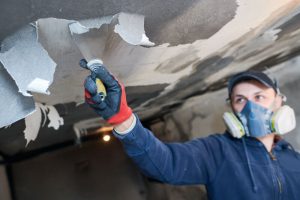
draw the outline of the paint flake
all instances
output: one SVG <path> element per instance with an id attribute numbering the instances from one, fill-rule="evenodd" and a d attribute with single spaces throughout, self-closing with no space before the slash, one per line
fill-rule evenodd
<path id="1" fill-rule="evenodd" d="M 28 92 L 38 92 L 46 94 L 48 93 L 47 90 L 52 81 L 56 65 L 54 61 L 50 58 L 47 52 L 41 45 L 37 40 L 36 28 L 32 25 L 28 25 L 17 32 L 12 36 L 3 41 L 3 45 L 4 49 L 0 53 L 0 60 L 4 67 L 15 81 L 19 89 L 19 92 L 26 96 L 33 96 Z M 48 84 L 38 85 L 32 85 L 37 78 L 43 80 L 48 81 Z"/>
<path id="2" fill-rule="evenodd" d="M 54 106 L 39 104 L 41 103 L 35 103 L 36 111 L 32 114 L 25 118 L 25 123 L 26 127 L 24 131 L 25 138 L 27 141 L 26 147 L 28 145 L 30 141 L 34 141 L 36 139 L 39 132 L 40 128 L 45 126 L 47 119 L 50 121 L 48 125 L 48 128 L 52 127 L 56 130 L 58 130 L 60 126 L 64 125 L 64 121 L 63 119 L 58 113 L 55 107 Z M 42 118 L 44 119 L 42 123 Z"/>
<path id="3" fill-rule="evenodd" d="M 0 95 L 1 93 L 0 100 L 0 128 L 11 125 L 13 123 L 19 120 L 24 118 L 34 112 L 35 108 L 34 103 L 34 101 L 32 97 L 26 97 L 19 93 L 15 82 L 0 63 Z"/>

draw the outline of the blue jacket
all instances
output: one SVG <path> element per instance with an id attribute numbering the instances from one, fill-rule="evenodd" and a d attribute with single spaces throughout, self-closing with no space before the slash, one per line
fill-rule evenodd
<path id="1" fill-rule="evenodd" d="M 284 139 L 277 142 L 271 153 L 269 153 L 261 142 L 254 138 L 246 137 L 242 139 L 235 139 L 227 133 L 212 135 L 208 137 L 200 139 L 196 139 L 183 143 L 164 143 L 153 136 L 152 132 L 143 127 L 137 118 L 137 122 L 132 131 L 124 135 L 120 135 L 114 133 L 122 142 L 127 153 L 139 167 L 146 176 L 153 178 L 166 183 L 178 185 L 199 184 L 205 184 L 209 199 L 214 200 L 277 200 L 281 199 L 288 200 L 300 200 L 300 157 Z"/>

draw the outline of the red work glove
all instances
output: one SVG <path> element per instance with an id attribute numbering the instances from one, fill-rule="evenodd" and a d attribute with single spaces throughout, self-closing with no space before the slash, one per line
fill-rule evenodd
<path id="1" fill-rule="evenodd" d="M 116 125 L 121 123 L 128 119 L 132 115 L 132 111 L 130 107 L 128 107 L 126 99 L 126 95 L 124 87 L 102 64 L 101 62 L 91 62 L 87 63 L 83 58 L 80 62 L 80 67 L 87 68 L 91 70 L 91 75 L 86 78 L 84 83 L 85 91 L 85 97 L 86 103 L 90 105 L 96 112 L 99 115 L 105 119 L 109 124 Z M 101 80 L 106 90 L 106 94 L 103 92 L 98 92 L 97 89 L 96 80 L 97 78 Z"/>

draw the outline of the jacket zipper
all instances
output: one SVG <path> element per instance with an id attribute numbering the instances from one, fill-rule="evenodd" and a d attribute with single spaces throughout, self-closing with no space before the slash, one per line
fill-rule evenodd
<path id="1" fill-rule="evenodd" d="M 280 179 L 279 180 L 278 176 L 276 176 L 279 186 L 280 195 L 282 192 L 282 185 Z"/>
<path id="2" fill-rule="evenodd" d="M 282 192 L 282 184 L 279 178 L 277 172 L 276 174 L 276 178 L 278 183 L 280 195 Z M 276 156 L 271 152 L 269 152 L 269 154 L 272 160 L 275 161 L 277 160 Z"/>

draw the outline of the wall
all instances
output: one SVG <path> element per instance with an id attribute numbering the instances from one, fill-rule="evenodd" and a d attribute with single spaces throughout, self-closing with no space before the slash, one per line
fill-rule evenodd
<path id="1" fill-rule="evenodd" d="M 32 159 L 14 164 L 12 168 L 13 174 L 14 188 L 16 200 L 61 200 L 79 200 L 86 199 L 91 200 L 95 199 L 116 200 L 147 200 L 206 200 L 205 190 L 201 187 L 195 186 L 175 186 L 159 183 L 148 179 L 142 176 L 123 151 L 122 147 L 117 139 L 113 138 L 111 143 L 106 144 L 99 141 L 85 143 L 81 146 L 71 147 L 61 150 L 55 152 L 51 152 Z"/>
<path id="2" fill-rule="evenodd" d="M 0 199 L 3 200 L 11 200 L 10 189 L 9 190 L 9 185 L 6 173 L 6 170 L 4 166 L 0 165 Z"/>
<path id="3" fill-rule="evenodd" d="M 14 183 L 14 188 L 17 200 L 71 200 L 79 200 L 86 199 L 91 200 L 95 199 L 115 200 L 122 199 L 145 200 L 146 196 L 144 182 L 141 176 L 138 172 L 135 167 L 123 152 L 120 144 L 115 138 L 109 143 L 104 143 L 100 141 L 88 142 L 84 143 L 82 146 L 70 147 L 55 152 L 51 152 L 32 159 L 14 164 L 12 168 Z"/>

